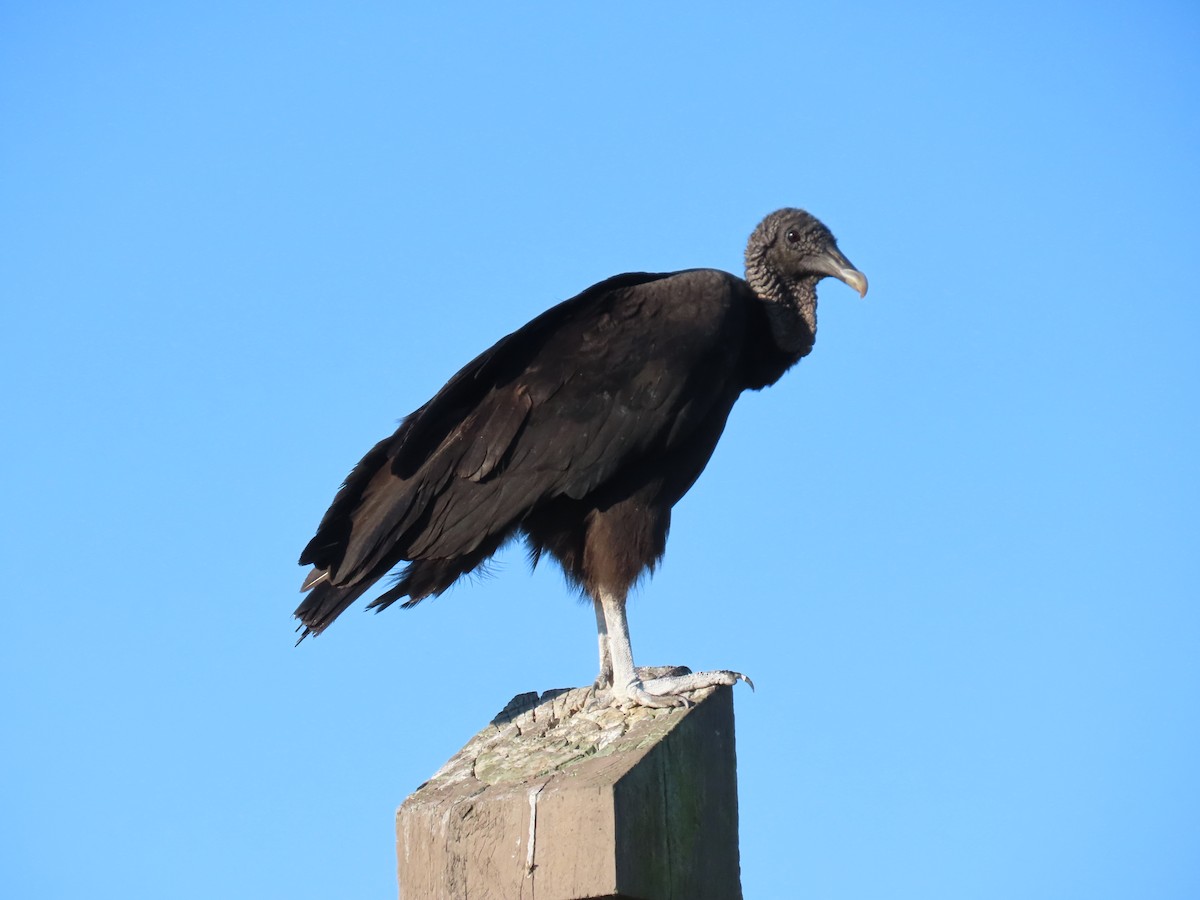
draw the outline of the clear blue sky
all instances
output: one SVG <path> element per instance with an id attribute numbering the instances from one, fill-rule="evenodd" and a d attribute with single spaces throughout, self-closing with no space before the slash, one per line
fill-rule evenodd
<path id="1" fill-rule="evenodd" d="M 349 612 L 320 639 L 292 648 L 299 553 L 351 464 L 470 357 L 547 306 L 614 272 L 712 266 L 738 271 L 748 231 L 775 207 L 803 205 L 826 221 L 872 284 L 867 300 L 826 282 L 816 350 L 773 389 L 743 399 L 707 472 L 678 508 L 665 566 L 631 603 L 638 661 L 742 669 L 759 687 L 737 690 L 743 877 L 747 898 L 1048 900 L 1200 897 L 1200 665 L 1197 212 L 1200 207 L 1200 14 L 1192 2 L 1131 3 L 757 3 L 452 4 L 8 3 L 0 14 L 0 293 L 3 297 L 4 617 L 0 872 L 9 898 L 367 898 L 394 894 L 392 810 L 517 692 L 588 683 L 596 670 L 592 613 L 569 597 L 551 566 L 530 575 L 519 550 L 503 554 L 495 574 L 411 611 Z"/>

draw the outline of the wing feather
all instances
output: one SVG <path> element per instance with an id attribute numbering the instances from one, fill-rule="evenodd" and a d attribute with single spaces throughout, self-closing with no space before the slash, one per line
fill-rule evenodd
<path id="1" fill-rule="evenodd" d="M 728 375 L 727 328 L 735 327 L 732 276 L 706 270 L 666 275 L 632 274 L 608 280 L 549 310 L 469 363 L 429 402 L 405 419 L 395 434 L 376 445 L 352 471 L 300 560 L 328 573 L 331 583 L 350 586 L 404 560 L 452 558 L 490 547 L 541 502 L 556 496 L 584 497 L 633 461 L 667 450 L 672 443 L 686 439 L 716 401 L 710 386 Z"/>

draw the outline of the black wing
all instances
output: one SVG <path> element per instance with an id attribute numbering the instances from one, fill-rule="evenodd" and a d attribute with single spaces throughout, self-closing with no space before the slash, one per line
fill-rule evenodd
<path id="1" fill-rule="evenodd" d="M 667 275 L 639 273 L 614 277 L 547 311 L 470 362 L 426 404 L 406 418 L 394 434 L 376 445 L 351 472 L 299 561 L 315 566 L 304 587 L 337 588 L 336 595 L 308 598 L 326 611 L 318 618 L 297 613 L 316 632 L 402 560 L 488 556 L 537 503 L 556 496 L 584 497 L 632 461 L 669 450 L 698 426 L 734 376 L 742 324 L 738 300 L 741 280 L 709 269 Z"/>

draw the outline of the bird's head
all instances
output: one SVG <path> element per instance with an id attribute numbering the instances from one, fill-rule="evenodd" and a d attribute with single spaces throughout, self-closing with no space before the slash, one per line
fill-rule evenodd
<path id="1" fill-rule="evenodd" d="M 832 234 L 826 226 L 805 210 L 786 208 L 770 214 L 754 230 L 747 245 L 745 260 L 748 281 L 759 295 L 766 299 L 784 299 L 776 296 L 780 290 L 791 296 L 798 287 L 803 295 L 811 293 L 819 279 L 830 276 L 842 281 L 865 297 L 868 285 L 866 276 L 855 268 L 841 252 Z"/>

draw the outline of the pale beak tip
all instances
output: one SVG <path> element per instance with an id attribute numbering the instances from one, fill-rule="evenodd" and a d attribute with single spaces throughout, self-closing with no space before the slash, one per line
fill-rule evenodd
<path id="1" fill-rule="evenodd" d="M 852 269 L 844 271 L 842 279 L 846 284 L 858 292 L 861 298 L 865 298 L 868 291 L 868 281 L 866 276 L 862 272 Z"/>

